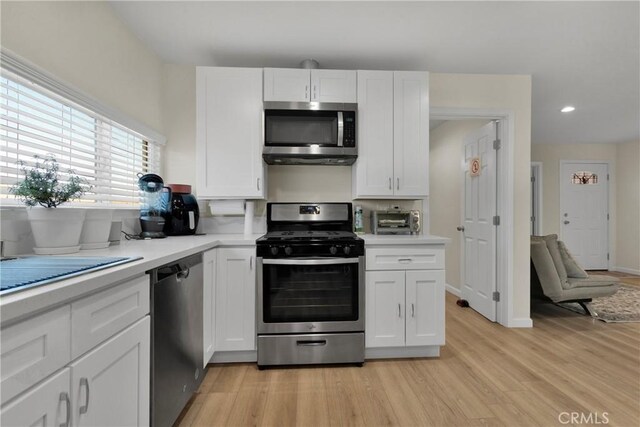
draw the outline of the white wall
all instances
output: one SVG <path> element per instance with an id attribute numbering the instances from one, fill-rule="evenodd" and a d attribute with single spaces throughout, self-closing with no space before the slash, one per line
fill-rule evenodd
<path id="1" fill-rule="evenodd" d="M 162 133 L 164 129 L 161 111 L 161 95 L 162 63 L 154 53 L 140 42 L 114 13 L 106 2 L 5 2 L 0 2 L 0 40 L 3 47 L 24 58 L 69 84 L 109 106 L 118 109 L 150 127 Z"/>
<path id="2" fill-rule="evenodd" d="M 454 120 L 443 123 L 430 132 L 430 166 L 429 171 L 430 187 L 429 204 L 431 233 L 452 239 L 446 247 L 446 283 L 460 291 L 461 287 L 460 267 L 461 251 L 461 233 L 455 229 L 461 224 L 461 194 L 463 187 L 462 171 L 463 141 L 464 137 L 472 131 L 481 127 L 486 124 L 487 120 Z"/>
<path id="3" fill-rule="evenodd" d="M 543 227 L 542 234 L 559 234 L 561 222 L 559 180 L 560 160 L 579 160 L 608 161 L 610 166 L 609 199 L 609 210 L 610 214 L 609 231 L 611 269 L 640 274 L 640 141 L 623 144 L 532 144 L 532 161 L 543 162 L 543 187 L 542 191 L 543 209 Z"/>
<path id="4" fill-rule="evenodd" d="M 623 144 L 617 144 L 617 153 L 616 157 L 617 165 L 617 233 L 615 269 L 621 271 L 640 275 L 640 141 Z"/>
<path id="5" fill-rule="evenodd" d="M 513 309 L 512 316 L 516 325 L 525 325 L 529 323 L 530 315 L 530 254 L 529 231 L 530 191 L 529 177 L 531 152 L 531 76 L 519 75 L 480 75 L 431 73 L 430 88 L 430 102 L 432 107 L 473 108 L 508 110 L 514 112 L 514 165 L 515 169 L 513 202 L 514 216 L 514 231 L 513 252 L 514 256 L 513 275 Z"/>

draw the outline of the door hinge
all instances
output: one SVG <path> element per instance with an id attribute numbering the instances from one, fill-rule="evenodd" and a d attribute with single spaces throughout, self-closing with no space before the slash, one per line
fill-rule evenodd
<path id="1" fill-rule="evenodd" d="M 496 291 L 494 291 L 492 295 L 492 300 L 496 302 L 499 302 L 500 300 L 500 292 Z"/>
<path id="2" fill-rule="evenodd" d="M 609 181 L 610 177 L 609 173 L 608 175 L 607 173 L 607 181 Z"/>
<path id="3" fill-rule="evenodd" d="M 531 178 L 531 182 L 534 183 L 535 182 L 535 178 L 533 175 Z"/>
<path id="4" fill-rule="evenodd" d="M 610 260 L 610 255 L 611 254 L 607 253 L 607 260 Z"/>
<path id="5" fill-rule="evenodd" d="M 607 214 L 607 220 L 611 219 L 610 218 L 609 214 Z"/>
<path id="6" fill-rule="evenodd" d="M 500 225 L 500 216 L 496 215 L 497 216 L 493 216 L 493 225 L 496 226 Z"/>
<path id="7" fill-rule="evenodd" d="M 499 150 L 501 147 L 501 140 L 499 139 L 497 139 L 493 141 L 493 149 L 495 150 Z"/>

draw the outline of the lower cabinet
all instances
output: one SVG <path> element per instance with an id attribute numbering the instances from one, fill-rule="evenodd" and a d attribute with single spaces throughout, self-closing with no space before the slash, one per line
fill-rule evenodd
<path id="1" fill-rule="evenodd" d="M 213 249 L 203 253 L 203 353 L 203 370 L 211 359 L 213 355 L 215 346 L 215 307 L 216 285 L 216 279 L 217 249 Z"/>
<path id="2" fill-rule="evenodd" d="M 99 346 L 71 364 L 71 381 L 72 425 L 76 427 L 81 426 L 149 426 L 150 390 L 150 318 L 146 315 L 144 318 Z"/>
<path id="3" fill-rule="evenodd" d="M 256 350 L 255 313 L 256 287 L 256 264 L 255 247 L 245 247 L 239 248 L 229 247 L 227 248 L 218 248 L 216 280 L 215 311 L 215 351 L 252 351 Z"/>
<path id="4" fill-rule="evenodd" d="M 47 427 L 70 426 L 72 409 L 70 395 L 70 369 L 66 368 L 34 387 L 1 409 L 0 425 L 7 427 L 38 426 Z"/>
<path id="5" fill-rule="evenodd" d="M 436 346 L 444 345 L 444 270 L 408 270 L 406 271 L 367 271 L 366 276 L 366 348 L 389 347 Z"/>

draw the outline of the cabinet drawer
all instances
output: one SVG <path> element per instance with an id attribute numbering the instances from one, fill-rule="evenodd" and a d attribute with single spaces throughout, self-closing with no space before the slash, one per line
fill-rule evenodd
<path id="1" fill-rule="evenodd" d="M 3 404 L 25 390 L 71 361 L 70 348 L 71 348 L 70 329 L 71 313 L 68 305 L 5 328 L 1 332 L 1 348 L 0 352 L 2 361 L 1 400 Z"/>
<path id="2" fill-rule="evenodd" d="M 444 269 L 444 247 L 439 247 L 414 246 L 416 247 L 388 248 L 370 248 L 366 250 L 366 270 L 419 270 Z"/>
<path id="3" fill-rule="evenodd" d="M 150 284 L 149 277 L 145 275 L 129 281 L 71 304 L 72 320 L 72 358 L 76 358 L 107 339 L 149 313 L 150 299 Z"/>

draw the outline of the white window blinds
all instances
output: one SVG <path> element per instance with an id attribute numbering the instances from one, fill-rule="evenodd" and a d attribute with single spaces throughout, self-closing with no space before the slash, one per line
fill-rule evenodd
<path id="1" fill-rule="evenodd" d="M 34 155 L 54 155 L 62 172 L 70 168 L 76 174 L 86 179 L 92 187 L 79 201 L 83 203 L 98 203 L 102 205 L 138 207 L 139 202 L 138 181 L 137 173 L 158 173 L 160 168 L 160 145 L 98 113 L 3 68 L 0 80 L 0 198 L 6 203 L 16 199 L 9 192 L 11 186 L 24 177 L 18 162 L 23 160 L 28 166 L 35 163 Z"/>

